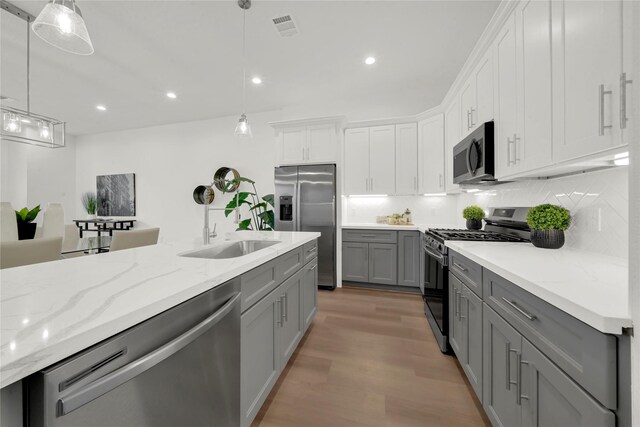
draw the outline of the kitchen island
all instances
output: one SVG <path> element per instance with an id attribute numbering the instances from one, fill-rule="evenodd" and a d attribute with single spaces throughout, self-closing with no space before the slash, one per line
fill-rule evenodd
<path id="1" fill-rule="evenodd" d="M 230 240 L 270 240 L 279 242 L 271 246 L 240 257 L 224 259 L 207 259 L 179 256 L 204 247 L 198 242 L 174 242 L 117 252 L 2 270 L 0 300 L 2 331 L 0 346 L 0 385 L 3 389 L 3 422 L 14 407 L 6 405 L 16 395 L 20 380 L 205 292 L 268 263 L 278 257 L 303 248 L 319 237 L 319 233 L 273 232 L 243 232 L 229 234 Z M 213 246 L 228 243 L 221 239 L 215 241 Z"/>

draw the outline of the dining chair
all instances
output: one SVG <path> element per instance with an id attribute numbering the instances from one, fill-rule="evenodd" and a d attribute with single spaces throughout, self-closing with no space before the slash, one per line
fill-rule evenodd
<path id="1" fill-rule="evenodd" d="M 64 212 L 63 207 L 61 203 L 49 203 L 49 204 L 43 213 L 42 234 L 42 238 L 53 237 L 65 237 Z"/>
<path id="2" fill-rule="evenodd" d="M 18 236 L 16 214 L 14 209 L 10 202 L 0 202 L 0 242 L 18 241 Z"/>
<path id="3" fill-rule="evenodd" d="M 62 242 L 62 237 L 45 238 L 22 240 L 6 242 L 0 242 L 0 269 L 8 268 L 52 261 L 59 260 L 61 256 Z"/>
<path id="4" fill-rule="evenodd" d="M 122 230 L 113 232 L 112 239 L 109 251 L 111 252 L 121 250 L 144 246 L 157 244 L 160 228 L 147 228 L 149 229 L 131 230 Z"/>
<path id="5" fill-rule="evenodd" d="M 71 251 L 76 249 L 80 240 L 79 235 L 78 228 L 75 223 L 70 224 L 64 224 L 64 236 L 63 240 L 62 251 L 65 252 Z M 80 257 L 86 255 L 82 252 L 71 252 L 63 254 L 62 258 L 71 258 Z"/>

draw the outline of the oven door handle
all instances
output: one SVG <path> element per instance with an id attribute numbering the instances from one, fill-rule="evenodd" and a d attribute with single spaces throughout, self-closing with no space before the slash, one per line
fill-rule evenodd
<path id="1" fill-rule="evenodd" d="M 428 247 L 423 245 L 423 249 L 426 253 L 435 258 L 442 264 L 446 266 L 446 260 L 447 258 L 443 255 L 434 251 L 434 250 Z"/>

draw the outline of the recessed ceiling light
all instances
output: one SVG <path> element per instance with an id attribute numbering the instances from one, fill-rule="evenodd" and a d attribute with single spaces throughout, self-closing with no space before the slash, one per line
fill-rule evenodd
<path id="1" fill-rule="evenodd" d="M 97 105 L 96 108 L 97 109 L 101 111 L 106 111 L 107 108 L 103 105 Z"/>
<path id="2" fill-rule="evenodd" d="M 177 95 L 173 92 L 168 92 L 167 91 L 166 96 L 171 99 L 176 99 L 177 97 Z"/>
<path id="3" fill-rule="evenodd" d="M 262 79 L 261 78 L 256 76 L 257 77 L 253 77 L 251 81 L 253 82 L 251 83 L 258 85 L 262 83 Z"/>
<path id="4" fill-rule="evenodd" d="M 376 58 L 371 56 L 370 56 L 365 59 L 365 64 L 368 65 L 372 65 L 376 62 Z"/>

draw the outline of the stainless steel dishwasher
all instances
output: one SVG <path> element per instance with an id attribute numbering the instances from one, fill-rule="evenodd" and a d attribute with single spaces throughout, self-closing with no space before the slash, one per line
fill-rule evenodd
<path id="1" fill-rule="evenodd" d="M 239 426 L 240 419 L 240 282 L 238 278 L 212 289 L 38 373 L 29 377 L 26 383 L 28 396 L 27 426 L 172 426 Z"/>

